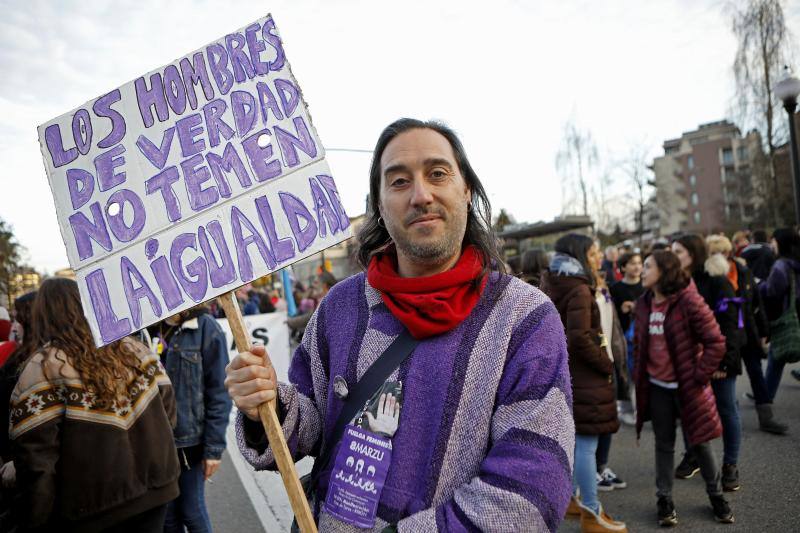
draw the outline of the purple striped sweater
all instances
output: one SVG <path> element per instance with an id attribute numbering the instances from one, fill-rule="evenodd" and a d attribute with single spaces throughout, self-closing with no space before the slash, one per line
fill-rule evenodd
<path id="1" fill-rule="evenodd" d="M 404 382 L 404 399 L 389 471 L 373 531 L 380 531 L 388 524 L 397 524 L 399 532 L 462 531 L 556 531 L 570 499 L 574 443 L 571 388 L 563 326 L 556 308 L 541 291 L 513 277 L 493 273 L 474 311 L 454 330 L 422 341 L 391 378 Z M 303 341 L 294 354 L 289 373 L 290 384 L 279 384 L 279 400 L 284 411 L 283 431 L 295 460 L 318 453 L 322 439 L 329 437 L 343 403 L 333 393 L 333 376 L 343 376 L 351 388 L 404 327 L 383 304 L 379 292 L 370 286 L 362 272 L 334 286 L 308 324 Z M 363 532 L 319 510 L 328 487 L 330 468 L 320 476 L 316 509 L 321 532 Z M 237 440 L 242 454 L 257 469 L 276 469 L 270 449 L 260 453 L 246 444 L 243 414 L 237 420 Z"/>

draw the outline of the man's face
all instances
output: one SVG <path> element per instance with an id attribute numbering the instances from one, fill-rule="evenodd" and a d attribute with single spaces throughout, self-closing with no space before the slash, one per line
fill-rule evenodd
<path id="1" fill-rule="evenodd" d="M 401 253 L 414 263 L 436 263 L 444 261 L 458 254 L 464 237 L 471 194 L 457 164 L 453 150 L 445 137 L 431 129 L 413 129 L 397 135 L 386 147 L 380 160 L 381 176 L 379 209 L 387 230 Z"/>

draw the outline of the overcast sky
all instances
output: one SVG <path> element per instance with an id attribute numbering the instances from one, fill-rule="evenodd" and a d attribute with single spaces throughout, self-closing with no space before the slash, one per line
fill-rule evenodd
<path id="1" fill-rule="evenodd" d="M 463 1 L 232 1 L 146 0 L 103 2 L 0 0 L 0 166 L 0 217 L 12 224 L 32 266 L 50 272 L 68 265 L 39 148 L 36 126 L 271 12 L 284 40 L 285 50 L 325 147 L 371 150 L 381 129 L 399 116 L 442 119 L 458 131 L 497 211 L 503 207 L 520 221 L 548 220 L 562 212 L 561 180 L 554 165 L 565 121 L 572 117 L 592 133 L 605 160 L 622 157 L 631 145 L 645 143 L 656 156 L 664 139 L 676 137 L 700 124 L 725 118 L 733 95 L 731 68 L 736 46 L 722 1 L 657 0 L 528 2 L 499 0 L 483 3 Z M 329 152 L 329 161 L 350 216 L 364 212 L 369 155 Z M 790 29 L 800 31 L 800 2 L 794 2 L 787 13 Z"/>

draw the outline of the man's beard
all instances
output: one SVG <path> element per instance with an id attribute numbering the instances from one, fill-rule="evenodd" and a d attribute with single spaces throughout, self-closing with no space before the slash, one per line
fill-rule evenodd
<path id="1" fill-rule="evenodd" d="M 444 231 L 440 238 L 433 241 L 424 241 L 410 238 L 410 232 L 398 231 L 390 231 L 390 236 L 393 232 L 392 238 L 399 251 L 416 263 L 436 263 L 447 260 L 455 255 L 460 251 L 466 228 L 466 210 L 462 213 L 452 213 L 449 218 L 441 207 L 426 209 L 418 209 L 406 217 L 403 222 L 404 226 L 419 217 L 429 214 L 435 214 L 440 216 L 444 225 Z"/>

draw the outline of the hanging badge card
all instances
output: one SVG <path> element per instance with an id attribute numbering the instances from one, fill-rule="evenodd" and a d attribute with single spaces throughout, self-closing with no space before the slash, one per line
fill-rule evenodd
<path id="1" fill-rule="evenodd" d="M 39 127 L 40 144 L 69 261 L 76 274 L 85 313 L 99 347 L 343 241 L 351 235 L 350 225 L 301 92 L 289 66 L 273 17 L 267 16 L 99 97 Z"/>
<path id="2" fill-rule="evenodd" d="M 390 439 L 372 433 L 352 425 L 347 425 L 331 474 L 325 506 L 325 511 L 340 520 L 360 528 L 373 528 L 379 500 L 388 472 L 391 461 L 392 444 Z"/>

